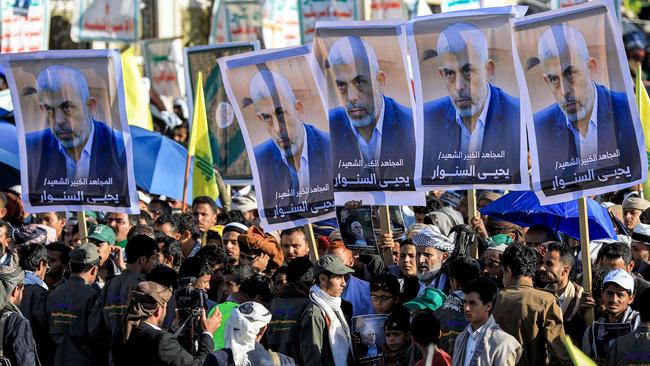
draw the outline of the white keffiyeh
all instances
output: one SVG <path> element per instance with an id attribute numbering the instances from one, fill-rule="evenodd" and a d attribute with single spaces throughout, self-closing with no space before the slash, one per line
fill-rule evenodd
<path id="1" fill-rule="evenodd" d="M 261 329 L 269 323 L 272 317 L 270 312 L 261 304 L 254 302 L 245 302 L 233 310 L 230 317 L 224 334 L 225 344 L 225 348 L 229 348 L 233 355 L 233 359 L 236 366 L 250 366 L 251 362 L 248 358 L 248 352 L 253 351 L 257 341 L 257 337 Z"/>
<path id="2" fill-rule="evenodd" d="M 336 366 L 343 366 L 347 365 L 347 358 L 351 345 L 351 338 L 348 325 L 344 315 L 341 309 L 341 297 L 333 297 L 324 292 L 319 286 L 315 285 L 310 288 L 310 298 L 325 314 L 329 318 L 330 322 L 328 330 L 328 335 L 332 353 L 334 360 Z"/>

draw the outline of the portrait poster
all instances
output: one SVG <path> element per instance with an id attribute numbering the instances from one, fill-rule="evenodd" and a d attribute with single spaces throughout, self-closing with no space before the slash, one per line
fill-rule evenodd
<path id="1" fill-rule="evenodd" d="M 404 239 L 406 234 L 406 224 L 404 220 L 403 213 L 400 206 L 388 206 L 389 216 L 392 236 L 394 240 Z M 372 206 L 372 217 L 375 236 L 381 235 L 381 227 L 379 210 L 381 206 Z"/>
<path id="2" fill-rule="evenodd" d="M 298 0 L 265 0 L 263 7 L 263 32 L 264 44 L 267 49 L 276 48 L 280 48 L 300 45 L 301 41 L 300 32 L 300 20 L 298 10 Z"/>
<path id="3" fill-rule="evenodd" d="M 48 49 L 49 35 L 49 30 L 50 8 L 49 0 L 35 0 L 27 1 L 5 0 L 0 0 L 0 33 L 1 53 L 28 52 Z"/>
<path id="4" fill-rule="evenodd" d="M 337 206 L 336 210 L 338 223 L 341 236 L 345 245 L 354 252 L 366 254 L 379 254 L 379 250 L 377 246 L 377 241 L 375 235 L 375 230 L 373 226 L 372 206 L 359 206 L 352 209 L 345 206 Z"/>
<path id="5" fill-rule="evenodd" d="M 262 39 L 262 0 L 235 1 L 229 0 L 219 0 L 214 3 L 213 8 L 210 31 L 209 44 L 219 44 L 229 42 L 254 41 Z"/>
<path id="6" fill-rule="evenodd" d="M 179 98 L 185 95 L 183 75 L 182 42 L 181 38 L 168 38 L 166 39 L 154 39 L 146 40 L 142 42 L 145 70 L 145 72 L 151 83 L 151 87 L 158 95 L 170 98 Z"/>
<path id="7" fill-rule="evenodd" d="M 619 337 L 628 334 L 632 331 L 632 324 L 628 322 L 620 323 L 610 323 L 594 322 L 591 331 L 591 338 L 593 341 L 594 359 L 606 359 L 612 343 Z"/>
<path id="8" fill-rule="evenodd" d="M 327 118 L 323 97 L 314 78 L 316 66 L 311 57 L 310 47 L 305 46 L 289 47 L 291 48 L 255 51 L 218 59 L 226 92 L 244 137 L 251 168 L 262 225 L 266 231 L 286 229 L 335 217 L 332 186 L 331 150 Z"/>
<path id="9" fill-rule="evenodd" d="M 76 42 L 85 41 L 124 42 L 135 42 L 138 38 L 139 23 L 140 1 L 134 0 L 77 0 L 74 7 L 70 33 L 72 40 Z"/>
<path id="10" fill-rule="evenodd" d="M 374 315 L 365 315 L 357 316 L 352 318 L 352 333 L 359 338 L 359 343 L 353 343 L 355 356 L 358 365 L 374 365 L 381 356 L 383 352 L 383 345 L 385 341 L 385 334 L 384 325 L 387 319 L 388 315 L 372 314 Z"/>
<path id="11" fill-rule="evenodd" d="M 360 200 L 369 205 L 425 205 L 424 194 L 416 191 L 413 177 L 415 162 L 415 133 L 412 114 L 413 96 L 407 65 L 406 42 L 401 21 L 387 20 L 360 22 L 318 22 L 313 46 L 315 57 L 322 72 L 321 82 L 327 98 L 330 132 L 333 147 L 332 156 L 335 199 L 338 205 L 344 205 L 347 201 Z"/>
<path id="12" fill-rule="evenodd" d="M 358 20 L 359 18 L 357 6 L 357 0 L 298 0 L 298 9 L 300 24 L 300 35 L 302 44 L 312 43 L 317 26 L 317 22 L 324 21 L 333 21 L 344 22 Z"/>
<path id="13" fill-rule="evenodd" d="M 131 138 L 125 111 L 120 56 L 118 50 L 81 50 L 77 51 L 45 51 L 0 55 L 0 63 L 5 71 L 11 92 L 17 129 L 23 204 L 27 212 L 98 210 L 112 212 L 139 213 L 138 200 L 134 176 Z"/>
<path id="14" fill-rule="evenodd" d="M 204 86 L 204 94 L 210 143 L 212 152 L 213 164 L 226 184 L 239 185 L 247 185 L 252 183 L 252 176 L 243 136 L 235 115 L 232 105 L 227 96 L 217 60 L 222 57 L 253 51 L 259 49 L 259 42 L 239 42 L 205 46 L 197 46 L 184 49 L 185 76 L 188 102 L 192 116 L 197 76 L 199 72 L 203 73 L 205 79 Z"/>
<path id="15" fill-rule="evenodd" d="M 555 10 L 513 20 L 513 36 L 516 49 L 515 58 L 519 87 L 522 93 L 521 103 L 523 118 L 526 122 L 532 163 L 532 186 L 542 204 L 551 204 L 623 189 L 640 183 L 647 178 L 647 160 L 643 133 L 633 91 L 634 87 L 615 14 L 609 2 L 594 1 L 573 7 Z"/>
<path id="16" fill-rule="evenodd" d="M 525 127 L 521 118 L 519 90 L 514 72 L 510 20 L 525 13 L 526 7 L 509 6 L 452 12 L 417 18 L 408 22 L 406 28 L 413 72 L 416 106 L 416 133 L 417 145 L 415 181 L 419 190 L 459 190 L 479 188 L 491 188 L 528 190 L 529 186 L 526 152 Z"/>

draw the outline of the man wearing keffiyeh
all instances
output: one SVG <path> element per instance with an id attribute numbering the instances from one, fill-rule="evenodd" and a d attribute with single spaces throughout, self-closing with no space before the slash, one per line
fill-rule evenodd
<path id="1" fill-rule="evenodd" d="M 454 243 L 449 240 L 446 236 L 429 229 L 425 229 L 413 236 L 412 240 L 416 247 L 417 276 L 420 281 L 420 289 L 418 294 L 422 293 L 426 287 L 433 287 L 447 293 L 450 288 L 450 283 L 448 275 L 441 269 L 454 250 Z"/>

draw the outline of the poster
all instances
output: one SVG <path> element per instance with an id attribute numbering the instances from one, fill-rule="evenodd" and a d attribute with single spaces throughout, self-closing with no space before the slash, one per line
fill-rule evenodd
<path id="1" fill-rule="evenodd" d="M 301 41 L 300 32 L 300 20 L 298 10 L 298 0 L 265 0 L 263 7 L 263 33 L 264 43 L 267 49 L 278 48 L 300 45 Z"/>
<path id="2" fill-rule="evenodd" d="M 391 229 L 392 236 L 394 240 L 402 240 L 406 238 L 406 224 L 404 220 L 403 213 L 400 206 L 388 206 Z M 379 212 L 380 206 L 372 206 L 372 217 L 375 236 L 381 235 L 381 227 L 380 216 Z"/>
<path id="3" fill-rule="evenodd" d="M 211 21 L 211 26 L 209 40 L 209 44 L 219 44 L 227 42 L 250 41 L 260 40 L 262 37 L 262 2 L 258 0 L 239 1 L 221 0 L 214 3 Z"/>
<path id="4" fill-rule="evenodd" d="M 5 53 L 26 52 L 44 50 L 48 49 L 49 33 L 49 25 L 50 11 L 49 0 L 35 0 L 27 1 L 5 0 L 0 0 L 0 14 L 1 20 L 0 27 L 1 53 Z"/>
<path id="5" fill-rule="evenodd" d="M 185 80 L 188 93 L 188 105 L 193 106 L 198 72 L 202 72 L 205 78 L 204 87 L 204 94 L 213 164 L 226 184 L 241 185 L 247 185 L 251 183 L 252 179 L 250 167 L 243 136 L 235 115 L 232 104 L 227 97 L 217 59 L 223 57 L 251 51 L 259 49 L 259 42 L 239 42 L 208 46 L 197 46 L 184 49 Z"/>
<path id="6" fill-rule="evenodd" d="M 520 91 L 517 84 L 513 59 L 510 20 L 525 13 L 527 8 L 514 6 L 461 11 L 416 18 L 407 23 L 407 34 L 413 69 L 416 109 L 416 127 L 417 145 L 415 183 L 420 190 L 459 190 L 479 188 L 528 190 L 529 186 L 525 129 L 520 109 Z"/>
<path id="7" fill-rule="evenodd" d="M 370 20 L 393 19 L 408 19 L 408 10 L 403 1 L 401 0 L 371 0 L 369 5 L 370 9 Z"/>
<path id="8" fill-rule="evenodd" d="M 262 225 L 265 231 L 282 230 L 335 217 L 332 188 L 331 151 L 327 117 L 323 98 L 314 76 L 316 65 L 312 62 L 310 48 L 305 46 L 250 52 L 218 59 L 228 98 L 231 102 L 245 141 L 250 163 Z"/>
<path id="9" fill-rule="evenodd" d="M 353 344 L 354 348 L 354 354 L 359 365 L 374 365 L 381 356 L 383 352 L 383 346 L 385 339 L 385 334 L 384 325 L 388 315 L 363 315 L 352 318 L 352 332 L 359 338 L 360 342 Z"/>
<path id="10" fill-rule="evenodd" d="M 74 9 L 73 18 L 71 22 L 71 37 L 74 42 L 85 41 L 126 42 L 135 42 L 138 38 L 140 1 L 134 0 L 77 0 Z"/>
<path id="11" fill-rule="evenodd" d="M 424 194 L 415 192 L 413 177 L 415 161 L 415 135 L 412 112 L 413 98 L 406 57 L 406 40 L 399 20 L 361 22 L 318 22 L 314 43 L 314 54 L 324 77 L 322 83 L 326 91 L 332 145 L 336 147 L 332 152 L 335 196 L 338 205 L 344 205 L 347 201 L 360 200 L 366 205 L 424 205 Z"/>
<path id="12" fill-rule="evenodd" d="M 139 213 L 134 175 L 131 139 L 126 117 L 119 52 L 115 50 L 85 50 L 81 51 L 46 51 L 0 55 L 0 63 L 5 71 L 11 92 L 16 120 L 21 173 L 22 199 L 27 212 L 98 210 L 112 212 Z"/>
<path id="13" fill-rule="evenodd" d="M 551 204 L 623 189 L 644 181 L 648 173 L 644 140 L 630 74 L 620 32 L 611 4 L 595 1 L 573 7 L 546 12 L 513 21 L 516 65 L 519 87 L 522 92 L 521 107 L 527 126 L 531 155 L 533 188 L 542 204 Z"/>
<path id="14" fill-rule="evenodd" d="M 359 206 L 355 208 L 349 208 L 345 206 L 338 206 L 336 209 L 338 223 L 342 239 L 345 245 L 354 252 L 366 254 L 379 254 L 374 226 L 371 206 Z"/>
<path id="15" fill-rule="evenodd" d="M 316 31 L 316 23 L 320 21 L 353 21 L 359 19 L 357 5 L 357 0 L 299 0 L 298 3 L 300 26 L 300 35 L 302 44 L 306 44 L 312 42 Z"/>
<path id="16" fill-rule="evenodd" d="M 166 39 L 155 39 L 143 41 L 143 52 L 145 67 L 145 73 L 150 80 L 152 89 L 161 96 L 165 96 L 171 98 L 179 98 L 185 95 L 183 75 L 182 42 L 181 38 L 170 38 Z"/>

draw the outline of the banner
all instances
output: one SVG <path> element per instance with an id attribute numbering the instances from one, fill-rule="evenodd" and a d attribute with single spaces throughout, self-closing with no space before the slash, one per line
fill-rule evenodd
<path id="1" fill-rule="evenodd" d="M 145 72 L 151 82 L 151 88 L 160 95 L 172 98 L 182 97 L 185 95 L 183 75 L 182 54 L 182 40 L 179 38 L 170 38 L 166 39 L 153 39 L 143 41 L 143 52 L 145 67 Z"/>
<path id="2" fill-rule="evenodd" d="M 357 7 L 357 0 L 298 0 L 300 27 L 301 44 L 306 44 L 312 42 L 316 31 L 316 23 L 319 21 L 351 21 L 359 19 Z"/>
<path id="3" fill-rule="evenodd" d="M 338 206 L 336 210 L 338 226 L 344 243 L 351 250 L 358 253 L 379 255 L 380 254 L 375 233 L 373 212 L 371 206 L 361 206 L 351 209 L 345 206 Z M 381 228 L 377 225 L 377 229 Z"/>
<path id="4" fill-rule="evenodd" d="M 219 44 L 227 42 L 249 41 L 253 41 L 262 39 L 262 5 L 261 1 L 254 0 L 244 1 L 236 1 L 222 0 L 214 2 L 211 20 L 211 27 L 209 39 L 209 44 Z"/>
<path id="5" fill-rule="evenodd" d="M 477 188 L 519 190 L 529 190 L 526 150 L 525 129 L 520 114 L 520 93 L 514 71 L 510 20 L 525 13 L 527 7 L 502 7 L 462 11 L 417 18 L 408 22 L 406 28 L 413 72 L 416 106 L 416 127 L 417 145 L 415 181 L 419 190 L 456 190 Z"/>
<path id="6" fill-rule="evenodd" d="M 27 1 L 5 0 L 0 0 L 0 14 L 1 20 L 0 27 L 1 53 L 5 53 L 26 52 L 44 50 L 48 49 L 49 37 L 49 21 L 50 15 L 49 0 L 35 0 Z"/>
<path id="7" fill-rule="evenodd" d="M 140 1 L 136 0 L 77 0 L 75 4 L 70 36 L 74 42 L 87 41 L 122 42 L 135 42 L 138 38 Z"/>
<path id="8" fill-rule="evenodd" d="M 532 183 L 541 203 L 546 204 L 562 202 L 623 189 L 640 183 L 646 179 L 648 171 L 644 138 L 633 91 L 633 86 L 620 32 L 611 4 L 595 1 L 573 7 L 546 12 L 513 21 L 516 51 L 515 64 L 519 86 L 522 93 L 521 103 L 522 113 L 527 126 L 532 164 Z"/>
<path id="9" fill-rule="evenodd" d="M 316 65 L 312 62 L 310 48 L 304 45 L 285 49 L 256 51 L 219 59 L 225 88 L 244 136 L 254 181 L 261 222 L 265 231 L 282 230 L 335 217 L 332 188 L 331 148 L 325 104 L 314 76 Z"/>
<path id="10" fill-rule="evenodd" d="M 301 41 L 300 32 L 300 20 L 298 10 L 298 0 L 267 0 L 264 2 L 263 19 L 263 27 L 264 43 L 267 49 L 276 48 L 280 48 L 299 45 Z"/>
<path id="11" fill-rule="evenodd" d="M 187 89 L 188 105 L 193 107 L 193 101 L 197 91 L 195 87 L 197 74 L 201 72 L 205 75 L 204 92 L 210 142 L 214 166 L 220 174 L 226 184 L 239 185 L 247 185 L 252 183 L 252 176 L 243 136 L 236 118 L 232 104 L 227 97 L 217 59 L 259 49 L 259 42 L 243 42 L 185 48 L 184 53 L 185 77 Z"/>
<path id="12" fill-rule="evenodd" d="M 314 40 L 314 55 L 323 73 L 329 112 L 329 128 L 334 148 L 332 152 L 334 190 L 337 204 L 342 205 L 351 200 L 362 200 L 364 205 L 425 205 L 424 194 L 415 192 L 413 177 L 415 162 L 415 135 L 412 112 L 413 98 L 406 57 L 406 39 L 401 29 L 401 21 L 382 21 L 354 22 L 319 22 Z"/>
<path id="13" fill-rule="evenodd" d="M 0 55 L 0 63 L 6 73 L 14 105 L 19 149 L 22 197 L 26 212 L 98 210 L 112 212 L 139 213 L 138 199 L 133 171 L 133 162 L 130 132 L 127 123 L 123 90 L 120 56 L 118 50 L 85 50 L 81 51 L 46 51 Z"/>
<path id="14" fill-rule="evenodd" d="M 370 20 L 395 19 L 402 19 L 400 20 L 408 19 L 408 10 L 402 0 L 370 0 Z"/>

